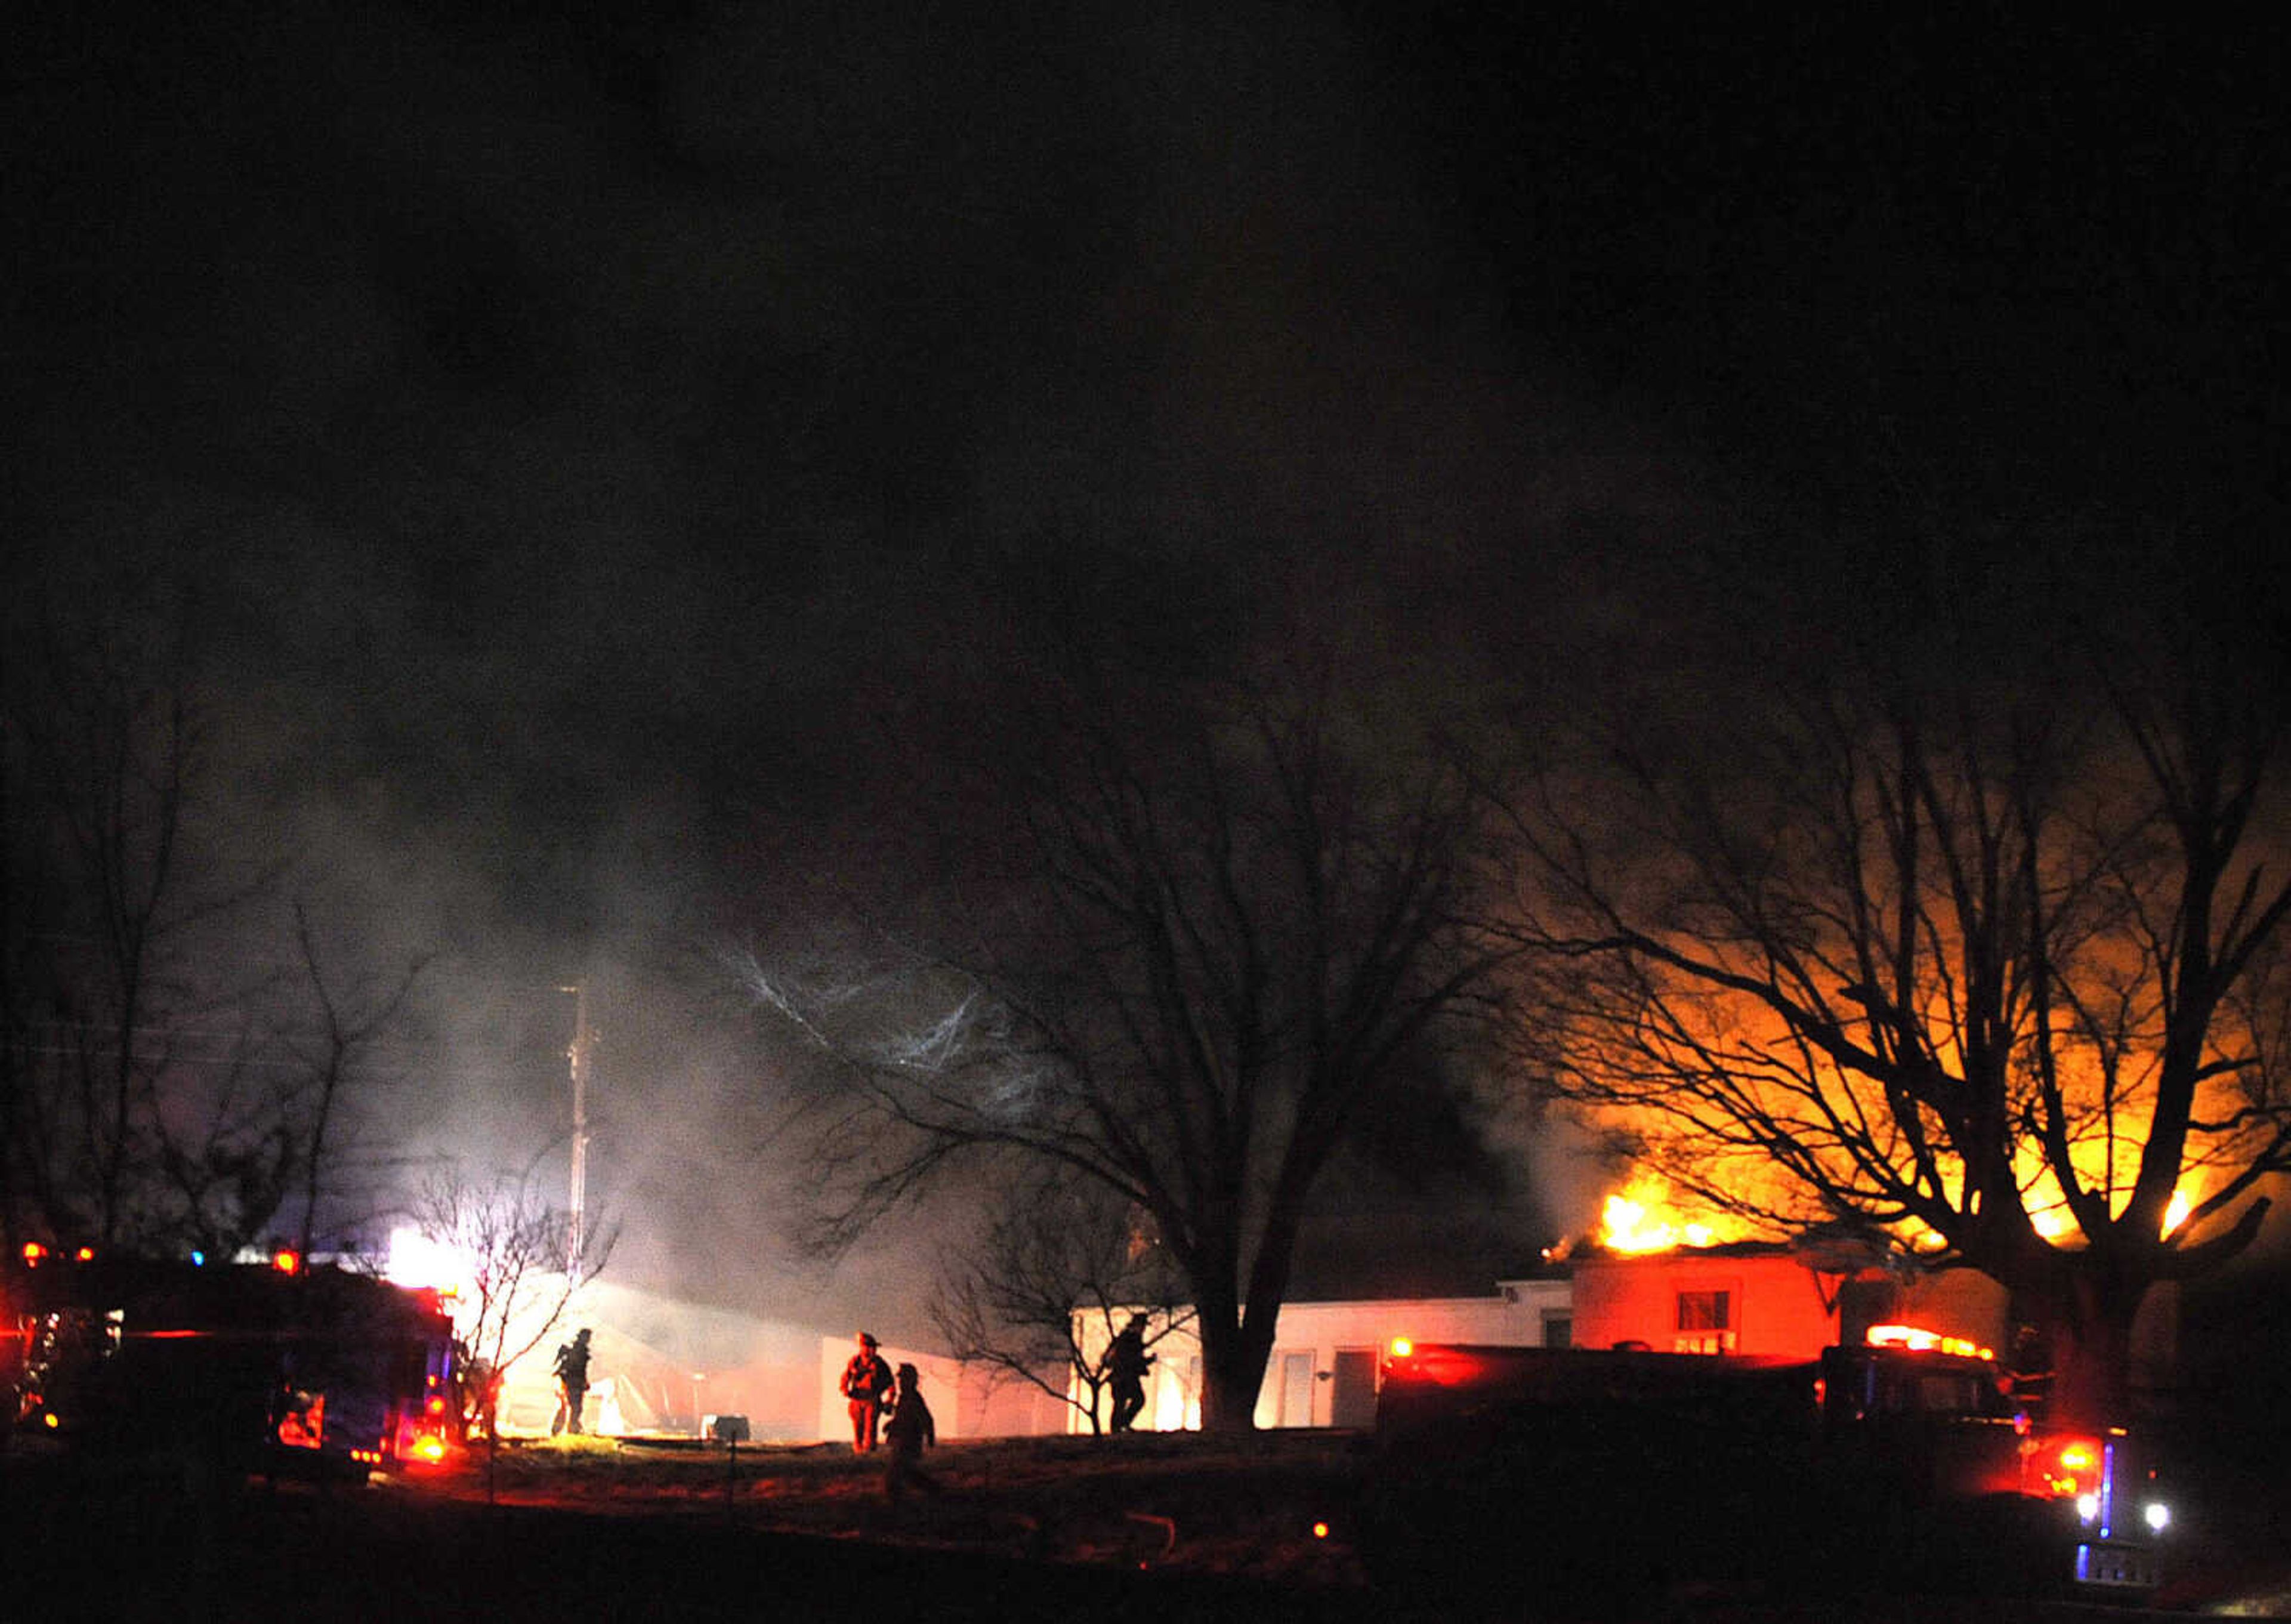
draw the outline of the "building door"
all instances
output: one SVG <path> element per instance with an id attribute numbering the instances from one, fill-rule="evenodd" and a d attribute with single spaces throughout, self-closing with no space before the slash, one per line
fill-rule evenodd
<path id="1" fill-rule="evenodd" d="M 1278 1424 L 1282 1427 L 1309 1427 L 1312 1423 L 1313 1377 L 1313 1355 L 1310 1352 L 1281 1354 L 1282 1387 L 1281 1410 Z"/>
<path id="2" fill-rule="evenodd" d="M 1269 1357 L 1266 1375 L 1253 1414 L 1256 1426 L 1261 1429 L 1310 1426 L 1312 1422 L 1313 1353 L 1275 1350 Z"/>
<path id="3" fill-rule="evenodd" d="M 1365 1428 L 1373 1425 L 1376 1403 L 1377 1352 L 1371 1348 L 1336 1350 L 1333 1360 L 1331 1426 L 1339 1428 Z"/>

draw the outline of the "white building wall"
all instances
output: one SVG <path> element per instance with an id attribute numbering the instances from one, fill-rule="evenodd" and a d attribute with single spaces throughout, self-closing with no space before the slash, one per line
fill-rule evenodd
<path id="1" fill-rule="evenodd" d="M 1427 1341 L 1539 1347 L 1556 1338 L 1570 1315 L 1571 1285 L 1564 1278 L 1499 1282 L 1497 1296 L 1468 1298 L 1377 1299 L 1289 1303 L 1282 1309 L 1255 1415 L 1259 1428 L 1334 1426 L 1341 1381 L 1365 1374 L 1372 1382 L 1380 1372 L 1382 1356 L 1395 1336 Z M 1155 1362 L 1148 1381 L 1146 1406 L 1138 1424 L 1141 1430 L 1187 1430 L 1200 1427 L 1200 1347 L 1190 1325 L 1161 1336 L 1150 1345 Z M 1100 1320 L 1089 1354 L 1102 1358 L 1106 1336 Z M 1089 1432 L 1088 1419 L 1076 1410 L 1068 1430 Z"/>

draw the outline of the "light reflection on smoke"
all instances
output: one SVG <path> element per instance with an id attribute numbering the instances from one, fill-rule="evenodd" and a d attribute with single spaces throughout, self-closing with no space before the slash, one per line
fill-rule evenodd
<path id="1" fill-rule="evenodd" d="M 864 990 L 863 984 L 848 981 L 834 984 L 816 977 L 800 984 L 774 976 L 752 950 L 727 950 L 722 958 L 736 981 L 763 1007 L 789 1023 L 811 1041 L 832 1051 L 837 1045 L 819 1024 L 819 1017 L 858 999 Z"/>
<path id="2" fill-rule="evenodd" d="M 1041 1112 L 1047 1098 L 1057 1093 L 1063 1069 L 1054 1062 L 1029 1054 L 1013 1028 L 1009 1011 L 975 985 L 967 987 L 934 1014 L 902 1019 L 890 1014 L 870 1036 L 866 1028 L 887 1012 L 925 1006 L 928 999 L 911 977 L 832 975 L 812 965 L 776 973 L 751 949 L 726 953 L 727 964 L 757 1004 L 784 1020 L 816 1048 L 888 1081 L 887 1075 L 911 1077 L 936 1089 L 959 1082 L 968 1088 L 969 1107 L 992 1122 L 1006 1124 Z M 832 1017 L 848 1010 L 862 1016 L 856 1033 L 831 1028 Z"/>
<path id="3" fill-rule="evenodd" d="M 936 1074 L 953 1071 L 966 1057 L 977 998 L 976 993 L 968 993 L 928 1026 L 895 1033 L 883 1042 L 884 1057 L 897 1067 Z"/>

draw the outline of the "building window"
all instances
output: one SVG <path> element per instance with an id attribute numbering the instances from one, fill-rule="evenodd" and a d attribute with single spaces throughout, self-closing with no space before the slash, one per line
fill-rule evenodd
<path id="1" fill-rule="evenodd" d="M 1546 1312 L 1541 1318 L 1542 1345 L 1547 1347 L 1562 1348 L 1572 1347 L 1572 1314 L 1564 1312 Z"/>
<path id="2" fill-rule="evenodd" d="M 1731 1292 L 1723 1290 L 1679 1291 L 1676 1297 L 1676 1314 L 1673 1352 L 1685 1354 L 1718 1355 L 1732 1352 L 1736 1340 L 1731 1319 Z"/>

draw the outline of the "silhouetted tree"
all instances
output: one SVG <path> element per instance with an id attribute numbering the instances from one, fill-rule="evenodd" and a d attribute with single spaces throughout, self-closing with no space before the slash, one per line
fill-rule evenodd
<path id="1" fill-rule="evenodd" d="M 293 910 L 301 975 L 285 971 L 277 894 L 287 859 L 270 841 L 242 841 L 225 814 L 225 765 L 216 754 L 178 616 L 156 595 L 56 612 L 38 602 L 11 605 L 0 722 L 0 837 L 4 839 L 4 889 L 0 889 L 0 1224 L 8 1238 L 228 1255 L 269 1233 L 292 1196 L 301 1197 L 295 1229 L 308 1251 L 329 1198 L 338 1231 L 369 1215 L 349 1210 L 347 1124 L 373 1081 L 372 1052 L 400 1012 L 414 971 L 383 992 L 323 965 L 304 910 Z"/>
<path id="2" fill-rule="evenodd" d="M 4 1091 L 0 1091 L 0 1145 L 10 1241 L 38 1232 L 43 1239 L 141 1246 L 188 1242 L 218 1233 L 243 1241 L 270 1219 L 287 1185 L 293 1151 L 280 1130 L 260 1009 L 270 972 L 213 950 L 222 928 L 261 888 L 268 875 L 221 862 L 205 800 L 212 767 L 180 637 L 167 615 L 129 603 L 65 617 L 17 605 L 5 692 L 6 939 Z"/>
<path id="3" fill-rule="evenodd" d="M 1191 1322 L 1182 1276 L 1145 1224 L 1101 1185 L 1055 1168 L 1021 1178 L 977 1243 L 958 1252 L 934 1293 L 929 1313 L 953 1357 L 992 1370 L 998 1379 L 1030 1384 L 1086 1417 L 1094 1434 L 1105 1430 L 1108 1372 L 1101 1352 L 1132 1312 L 1146 1314 L 1154 1340 Z"/>
<path id="4" fill-rule="evenodd" d="M 1631 1131 L 1644 1152 L 1703 1202 L 1781 1226 L 1844 1219 L 1883 1226 L 1936 1262 L 1963 1261 L 2000 1280 L 2054 1336 L 2061 1406 L 2089 1419 L 2121 1413 L 2127 1399 L 2131 1323 L 2152 1285 L 2197 1276 L 2247 1246 L 2265 1212 L 2261 1181 L 2291 1167 L 2291 1079 L 2284 1070 L 2290 987 L 2282 624 L 2218 603 L 2189 612 L 2169 574 L 2156 578 L 2145 623 L 2083 613 L 2073 581 L 1956 568 L 1902 626 L 1873 615 L 1860 651 L 1640 704 L 1599 749 L 1502 798 L 1523 857 L 1518 917 L 1546 977 L 1517 1033 L 1540 1076 Z"/>
<path id="5" fill-rule="evenodd" d="M 410 1208 L 414 1226 L 423 1239 L 454 1259 L 464 1274 L 454 1283 L 465 1293 L 454 1306 L 456 1333 L 468 1358 L 478 1361 L 498 1379 L 557 1327 L 580 1285 L 603 1273 L 617 1239 L 616 1225 L 584 1223 L 581 1254 L 567 1269 L 573 1221 L 570 1211 L 550 1205 L 533 1190 L 530 1171 L 481 1180 L 452 1168 L 435 1171 L 422 1181 Z"/>
<path id="6" fill-rule="evenodd" d="M 418 960 L 388 985 L 376 987 L 366 977 L 338 984 L 323 964 L 306 906 L 299 899 L 293 908 L 301 967 L 315 1022 L 309 1030 L 288 1033 L 285 1047 L 298 1064 L 285 1104 L 283 1129 L 293 1136 L 293 1161 L 301 1171 L 301 1214 L 296 1249 L 308 1256 L 317 1242 L 340 1240 L 319 1226 L 326 1198 L 356 1200 L 343 1176 L 356 1157 L 372 1151 L 360 1139 L 372 1132 L 372 1122 L 360 1119 L 355 1109 L 374 1082 L 368 1066 L 371 1052 L 398 1020 L 427 961 Z M 356 1212 L 338 1215 L 355 1221 L 371 1214 Z"/>
<path id="7" fill-rule="evenodd" d="M 1164 691 L 1128 704 L 1102 687 L 1076 687 L 1030 717 L 1022 746 L 993 752 L 973 801 L 940 819 L 964 845 L 950 867 L 968 886 L 958 901 L 912 927 L 933 939 L 863 972 L 848 962 L 747 964 L 754 994 L 836 1057 L 843 1082 L 817 1147 L 834 1237 L 848 1237 L 950 1163 L 988 1156 L 1068 1170 L 1149 1218 L 1199 1314 L 1205 1429 L 1248 1429 L 1313 1185 L 1370 1099 L 1409 1083 L 1411 1061 L 1435 1027 L 1467 1009 L 1501 955 L 1459 922 L 1474 855 L 1475 814 L 1461 774 L 1401 730 L 1371 728 L 1323 698 L 1248 695 L 1213 708 Z"/>

